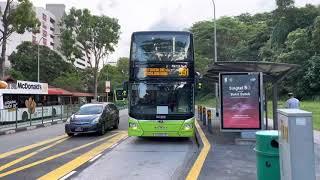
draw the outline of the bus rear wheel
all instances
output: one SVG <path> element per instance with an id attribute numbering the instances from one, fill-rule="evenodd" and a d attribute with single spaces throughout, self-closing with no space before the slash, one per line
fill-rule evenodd
<path id="1" fill-rule="evenodd" d="M 68 133 L 66 134 L 70 137 L 74 136 L 74 133 Z"/>

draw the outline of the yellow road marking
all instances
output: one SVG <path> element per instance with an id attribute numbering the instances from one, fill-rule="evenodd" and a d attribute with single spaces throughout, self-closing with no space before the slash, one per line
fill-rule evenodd
<path id="1" fill-rule="evenodd" d="M 120 133 L 120 135 L 115 137 L 104 143 L 96 147 L 82 155 L 67 163 L 54 170 L 43 176 L 38 179 L 41 180 L 51 180 L 58 179 L 64 176 L 88 161 L 93 158 L 97 155 L 101 153 L 108 148 L 109 148 L 114 144 L 118 142 L 124 138 L 128 135 L 124 133 Z"/>
<path id="2" fill-rule="evenodd" d="M 40 164 L 57 158 L 67 154 L 84 148 L 94 144 L 101 141 L 111 138 L 119 134 L 113 134 L 115 135 L 108 136 L 97 140 L 90 143 L 85 144 L 80 146 L 66 151 L 52 156 L 50 156 L 44 159 L 28 164 L 11 170 L 0 174 L 0 178 L 1 178 L 8 175 L 24 170 Z"/>
<path id="3" fill-rule="evenodd" d="M 24 151 L 26 151 L 43 145 L 59 140 L 63 138 L 67 137 L 67 135 L 61 135 L 63 136 L 59 136 L 55 138 L 46 140 L 41 142 L 30 145 L 16 149 L 2 154 L 0 154 L 0 159 L 4 158 L 8 156 L 23 152 Z"/>
<path id="4" fill-rule="evenodd" d="M 198 179 L 198 177 L 199 175 L 205 160 L 207 155 L 209 152 L 211 146 L 204 133 L 199 125 L 197 121 L 195 121 L 195 124 L 198 131 L 201 139 L 202 139 L 204 145 L 200 153 L 188 174 L 186 178 L 186 180 L 193 180 Z"/>
<path id="5" fill-rule="evenodd" d="M 11 162 L 8 163 L 0 167 L 0 172 L 7 168 L 12 166 L 33 156 L 39 153 L 56 145 L 68 139 L 69 138 L 64 138 L 60 140 L 59 140 L 54 143 L 37 150 L 34 152 L 28 154 Z"/>

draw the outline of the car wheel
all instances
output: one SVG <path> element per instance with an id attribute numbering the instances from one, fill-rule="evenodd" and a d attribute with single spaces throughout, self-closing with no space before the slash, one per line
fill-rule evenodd
<path id="1" fill-rule="evenodd" d="M 119 127 L 119 116 L 118 119 L 116 123 L 113 127 L 114 129 L 118 129 Z"/>
<path id="2" fill-rule="evenodd" d="M 105 123 L 102 123 L 101 128 L 99 134 L 100 135 L 104 135 L 105 133 L 105 128 L 106 130 L 105 125 Z"/>
<path id="3" fill-rule="evenodd" d="M 74 136 L 74 133 L 68 133 L 66 134 L 70 137 Z"/>

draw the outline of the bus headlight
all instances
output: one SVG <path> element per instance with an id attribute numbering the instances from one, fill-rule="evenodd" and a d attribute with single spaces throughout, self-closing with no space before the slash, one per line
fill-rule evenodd
<path id="1" fill-rule="evenodd" d="M 137 129 L 137 124 L 132 122 L 129 122 L 129 128 Z"/>
<path id="2" fill-rule="evenodd" d="M 185 130 L 189 130 L 193 128 L 193 125 L 191 124 L 185 124 L 184 127 Z"/>

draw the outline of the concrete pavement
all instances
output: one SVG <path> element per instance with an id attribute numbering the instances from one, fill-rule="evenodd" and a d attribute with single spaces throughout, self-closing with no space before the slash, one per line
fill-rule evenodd
<path id="1" fill-rule="evenodd" d="M 110 131 L 103 136 L 89 135 L 81 135 L 70 138 L 65 135 L 64 130 L 64 124 L 60 124 L 38 129 L 2 136 L 0 138 L 0 179 L 50 179 L 69 178 L 80 179 L 152 179 L 183 179 L 188 172 L 193 163 L 199 149 L 193 139 L 183 138 L 126 138 L 127 123 L 128 117 L 127 110 L 121 110 L 119 129 Z"/>

